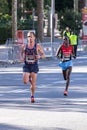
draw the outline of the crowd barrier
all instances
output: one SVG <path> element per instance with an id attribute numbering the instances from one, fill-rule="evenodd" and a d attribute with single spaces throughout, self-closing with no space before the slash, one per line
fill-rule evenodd
<path id="1" fill-rule="evenodd" d="M 14 43 L 12 39 L 8 39 L 6 42 L 5 46 L 3 47 L 5 48 L 0 48 L 0 61 L 15 62 L 20 62 L 20 58 L 21 54 L 20 56 L 21 48 L 21 44 L 17 44 L 16 42 Z M 55 57 L 57 52 L 57 50 L 61 44 L 62 42 L 63 41 L 60 41 L 56 42 L 51 42 L 53 43 L 49 42 L 46 42 L 40 43 L 45 53 L 46 57 Z M 77 51 L 87 51 L 87 43 L 86 45 L 87 42 L 85 42 L 85 45 L 82 40 L 79 40 L 78 48 Z"/>
<path id="2" fill-rule="evenodd" d="M 43 45 L 42 46 L 45 53 L 46 57 L 52 57 L 56 56 L 57 49 L 59 48 L 60 42 L 51 42 L 53 43 L 49 42 L 45 42 L 41 44 Z"/>

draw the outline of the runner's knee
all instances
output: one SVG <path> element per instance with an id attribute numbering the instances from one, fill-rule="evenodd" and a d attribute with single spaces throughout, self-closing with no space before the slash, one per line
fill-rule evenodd
<path id="1" fill-rule="evenodd" d="M 24 84 L 27 84 L 28 82 L 28 80 L 23 80 Z"/>

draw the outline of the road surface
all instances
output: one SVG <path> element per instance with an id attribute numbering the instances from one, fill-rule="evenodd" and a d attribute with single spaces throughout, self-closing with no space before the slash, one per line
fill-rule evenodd
<path id="1" fill-rule="evenodd" d="M 74 65 L 71 77 L 71 81 L 68 96 L 66 97 L 63 96 L 63 92 L 65 87 L 65 83 L 62 76 L 61 71 L 62 70 L 58 67 L 58 63 L 59 61 L 55 58 L 51 59 L 47 59 L 39 61 L 40 70 L 38 74 L 37 83 L 37 87 L 35 96 L 36 100 L 35 104 L 30 103 L 30 85 L 24 85 L 22 82 L 22 64 L 5 65 L 1 65 L 0 68 L 0 130 L 87 130 L 87 55 L 86 55 L 82 53 L 78 56 L 76 60 L 73 60 Z"/>

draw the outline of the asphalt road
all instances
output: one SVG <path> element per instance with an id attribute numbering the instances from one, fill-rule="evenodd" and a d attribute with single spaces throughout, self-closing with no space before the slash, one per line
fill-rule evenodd
<path id="1" fill-rule="evenodd" d="M 77 59 L 73 61 L 74 67 L 73 65 L 73 70 L 71 76 L 71 80 L 70 84 L 69 93 L 67 97 L 63 97 L 63 92 L 65 87 L 65 83 L 62 76 L 61 72 L 61 68 L 58 67 L 58 63 L 59 61 L 55 58 L 51 59 L 47 59 L 39 61 L 39 67 L 40 69 L 38 74 L 37 83 L 37 87 L 35 95 L 36 101 L 34 104 L 30 103 L 30 85 L 24 85 L 22 82 L 22 68 L 23 64 L 17 64 L 7 65 L 5 64 L 0 66 L 0 130 L 87 130 L 87 54 L 83 52 L 79 53 Z"/>

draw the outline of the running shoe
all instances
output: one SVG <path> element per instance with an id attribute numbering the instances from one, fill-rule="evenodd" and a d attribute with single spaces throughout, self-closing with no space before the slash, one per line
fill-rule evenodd
<path id="1" fill-rule="evenodd" d="M 35 96 L 31 96 L 31 103 L 34 103 L 35 102 L 34 97 Z"/>
<path id="2" fill-rule="evenodd" d="M 67 96 L 68 92 L 67 90 L 64 90 L 64 96 Z"/>

